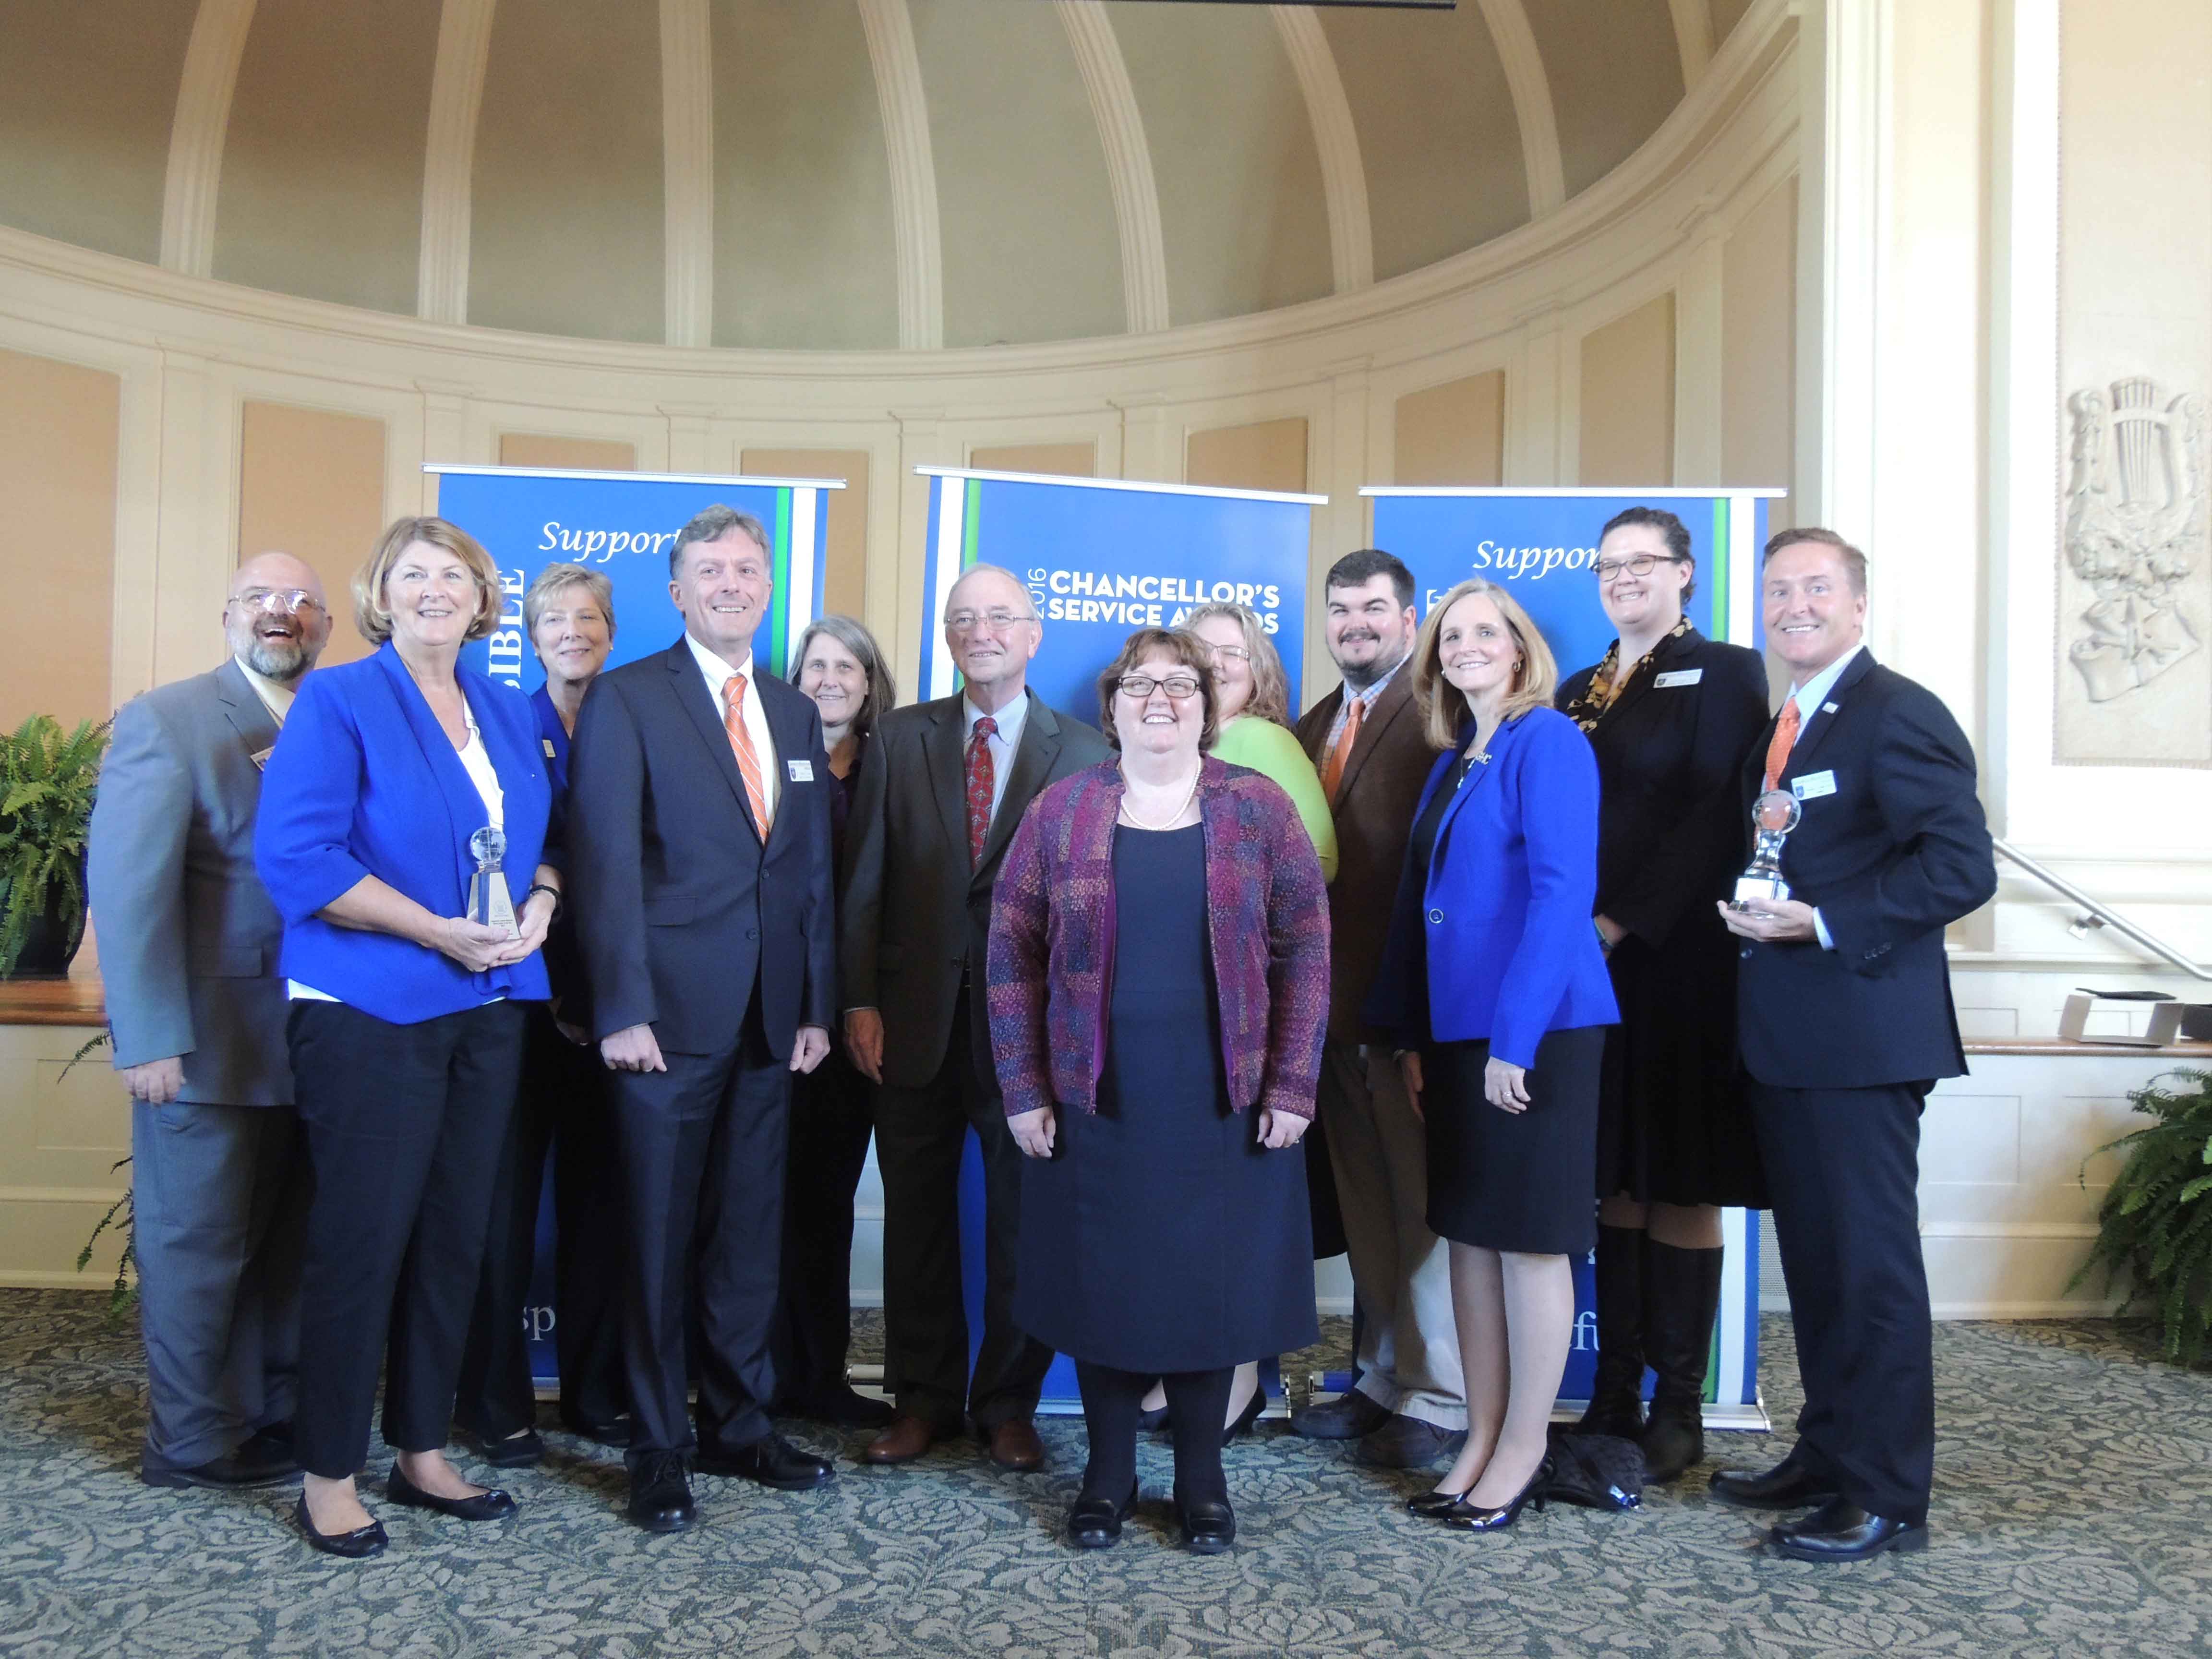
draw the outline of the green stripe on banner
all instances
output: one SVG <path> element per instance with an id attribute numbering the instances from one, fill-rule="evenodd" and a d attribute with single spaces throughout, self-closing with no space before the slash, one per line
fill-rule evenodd
<path id="1" fill-rule="evenodd" d="M 1729 583 L 1730 501 L 1726 496 L 1714 499 L 1711 560 L 1711 637 L 1721 641 L 1729 640 L 1731 587 Z"/>
<path id="2" fill-rule="evenodd" d="M 771 611 L 769 619 L 769 671 L 780 678 L 787 678 L 786 668 L 787 654 L 787 596 L 791 561 L 792 489 L 780 487 L 775 492 L 775 520 L 773 529 Z"/>
<path id="3" fill-rule="evenodd" d="M 963 535 L 960 568 L 965 570 L 978 562 L 978 536 L 982 488 L 982 480 L 971 478 L 965 481 L 966 496 L 963 520 Z"/>

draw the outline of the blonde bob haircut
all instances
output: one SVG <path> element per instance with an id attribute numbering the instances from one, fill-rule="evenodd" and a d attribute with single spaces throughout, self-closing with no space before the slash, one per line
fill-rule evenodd
<path id="1" fill-rule="evenodd" d="M 1475 577 L 1459 583 L 1437 600 L 1422 624 L 1413 651 L 1412 691 L 1425 720 L 1425 735 L 1431 747 L 1440 750 L 1458 747 L 1470 714 L 1466 696 L 1445 678 L 1442 671 L 1440 638 L 1443 619 L 1457 602 L 1472 595 L 1488 599 L 1504 622 L 1520 654 L 1502 709 L 1503 720 L 1514 720 L 1534 708 L 1552 706 L 1559 680 L 1556 659 L 1546 640 L 1518 601 L 1503 586 Z"/>
<path id="2" fill-rule="evenodd" d="M 489 635 L 499 623 L 502 599 L 499 571 L 488 552 L 474 538 L 452 522 L 431 516 L 410 516 L 396 520 L 380 537 L 366 562 L 355 573 L 352 581 L 355 623 L 360 634 L 374 646 L 382 646 L 392 637 L 392 616 L 384 592 L 391 574 L 408 547 L 423 542 L 457 556 L 471 572 L 477 592 L 476 611 L 464 640 L 471 642 Z"/>
<path id="3" fill-rule="evenodd" d="M 1258 614 L 1249 606 L 1237 603 L 1211 602 L 1192 608 L 1180 626 L 1194 633 L 1197 623 L 1214 617 L 1231 621 L 1239 627 L 1248 654 L 1253 684 L 1242 715 L 1258 717 L 1286 728 L 1291 725 L 1287 678 L 1279 655 Z"/>
<path id="4" fill-rule="evenodd" d="M 572 588 L 582 588 L 599 611 L 607 624 L 611 641 L 617 631 L 611 580 L 603 573 L 574 562 L 558 562 L 547 564 L 532 581 L 523 599 L 524 629 L 533 641 L 539 618 L 556 597 Z"/>

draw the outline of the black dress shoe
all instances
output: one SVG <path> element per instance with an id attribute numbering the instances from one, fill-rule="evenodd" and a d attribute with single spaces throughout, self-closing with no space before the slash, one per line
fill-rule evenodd
<path id="1" fill-rule="evenodd" d="M 1249 1433 L 1267 1404 L 1264 1386 L 1255 1385 L 1253 1395 L 1244 1407 L 1225 1428 L 1224 1437 L 1224 1444 Z"/>
<path id="2" fill-rule="evenodd" d="M 1364 1438 L 1388 1421 L 1392 1414 L 1389 1410 L 1354 1389 L 1330 1401 L 1305 1407 L 1293 1413 L 1291 1420 L 1293 1431 L 1303 1437 L 1322 1440 L 1352 1440 Z"/>
<path id="3" fill-rule="evenodd" d="M 1832 1477 L 1814 1472 L 1794 1451 L 1779 1464 L 1764 1472 L 1734 1469 L 1717 1470 L 1711 1479 L 1710 1490 L 1716 1499 L 1735 1507 L 1765 1510 L 1808 1508 L 1824 1504 L 1838 1496 Z"/>
<path id="4" fill-rule="evenodd" d="M 628 1516 L 648 1533 L 669 1534 L 685 1530 L 693 1525 L 697 1515 L 686 1476 L 686 1460 L 682 1453 L 665 1452 L 647 1455 L 632 1470 L 627 1510 Z"/>
<path id="5" fill-rule="evenodd" d="M 1436 1489 L 1419 1493 L 1407 1500 L 1406 1508 L 1413 1514 L 1430 1517 L 1442 1516 L 1459 1504 L 1465 1498 L 1465 1492 Z"/>
<path id="6" fill-rule="evenodd" d="M 599 1444 L 617 1448 L 628 1448 L 632 1438 L 632 1421 L 628 1416 L 618 1416 L 608 1420 L 599 1421 L 563 1413 L 561 1418 L 562 1425 L 570 1432 Z"/>
<path id="7" fill-rule="evenodd" d="M 1552 1462 L 1548 1454 L 1523 1488 L 1504 1505 L 1494 1507 L 1476 1506 L 1465 1498 L 1442 1513 L 1441 1518 L 1451 1528 L 1479 1533 L 1498 1532 L 1512 1527 L 1524 1506 L 1532 1506 L 1540 1513 L 1547 1505 L 1547 1488 L 1552 1472 Z"/>
<path id="8" fill-rule="evenodd" d="M 337 1534 L 324 1534 L 316 1530 L 303 1492 L 295 1507 L 295 1518 L 310 1547 L 321 1553 L 349 1559 L 362 1559 L 381 1554 L 388 1546 L 388 1536 L 380 1521 L 372 1520 L 368 1526 Z"/>
<path id="9" fill-rule="evenodd" d="M 386 1482 L 386 1497 L 394 1504 L 424 1510 L 467 1522 L 500 1521 L 514 1514 L 517 1506 L 511 1496 L 501 1489 L 491 1488 L 465 1498 L 447 1498 L 428 1492 L 414 1485 L 395 1462 Z"/>
<path id="10" fill-rule="evenodd" d="M 888 1426 L 898 1414 L 892 1402 L 861 1394 L 848 1385 L 842 1384 L 810 1390 L 791 1399 L 788 1415 L 845 1428 L 878 1430 Z"/>
<path id="11" fill-rule="evenodd" d="M 1354 1455 L 1358 1462 L 1373 1468 L 1426 1468 L 1446 1456 L 1456 1456 L 1465 1443 L 1466 1431 L 1449 1430 L 1409 1416 L 1395 1413 L 1360 1441 Z"/>
<path id="12" fill-rule="evenodd" d="M 1136 1419 L 1137 1431 L 1141 1433 L 1157 1432 L 1166 1428 L 1170 1421 L 1170 1409 L 1164 1406 L 1157 1410 L 1140 1410 Z"/>
<path id="13" fill-rule="evenodd" d="M 1225 1498 L 1197 1500 L 1187 1504 L 1177 1498 L 1176 1510 L 1185 1547 L 1194 1554 L 1210 1555 L 1225 1553 L 1233 1545 L 1236 1535 L 1236 1518 L 1231 1504 Z"/>
<path id="14" fill-rule="evenodd" d="M 696 1465 L 702 1474 L 748 1479 L 777 1490 L 805 1491 L 828 1485 L 834 1478 L 834 1470 L 830 1462 L 794 1447 L 774 1432 L 735 1450 L 701 1449 Z"/>
<path id="15" fill-rule="evenodd" d="M 189 1468 L 143 1462 L 139 1477 L 143 1484 L 158 1488 L 195 1488 L 234 1490 L 282 1483 L 297 1477 L 301 1471 L 290 1448 L 249 1439 L 231 1453 Z"/>
<path id="16" fill-rule="evenodd" d="M 534 1468 L 542 1459 L 544 1450 L 544 1442 L 534 1429 L 526 1428 L 518 1434 L 495 1439 L 472 1432 L 465 1437 L 476 1448 L 483 1462 L 500 1468 Z"/>
<path id="17" fill-rule="evenodd" d="M 1887 1551 L 1912 1552 L 1926 1548 L 1929 1535 L 1926 1524 L 1873 1515 L 1838 1497 L 1801 1520 L 1781 1523 L 1771 1529 L 1770 1537 L 1781 1553 L 1796 1559 L 1817 1562 L 1844 1562 L 1863 1560 Z"/>
<path id="18" fill-rule="evenodd" d="M 1110 1547 L 1120 1540 L 1125 1522 L 1137 1502 L 1138 1485 L 1133 1480 L 1126 1498 L 1120 1502 L 1102 1496 L 1079 1495 L 1069 1510 L 1066 1525 L 1070 1541 L 1079 1549 L 1098 1549 Z"/>

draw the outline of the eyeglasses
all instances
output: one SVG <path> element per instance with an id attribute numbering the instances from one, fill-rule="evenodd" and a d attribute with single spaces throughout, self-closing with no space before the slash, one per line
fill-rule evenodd
<path id="1" fill-rule="evenodd" d="M 967 635 L 974 632 L 980 626 L 986 626 L 993 634 L 1003 634 L 1017 623 L 1035 622 L 1036 618 L 1033 613 L 1015 613 L 1006 609 L 994 609 L 981 612 L 964 610 L 948 613 L 944 620 L 946 629 L 954 634 Z"/>
<path id="2" fill-rule="evenodd" d="M 1142 674 L 1124 675 L 1118 683 L 1121 692 L 1138 701 L 1148 698 L 1156 688 L 1164 690 L 1171 699 L 1182 700 L 1196 695 L 1200 689 L 1200 681 L 1189 673 L 1178 673 L 1162 678 Z"/>
<path id="3" fill-rule="evenodd" d="M 1682 562 L 1677 556 L 1644 554 L 1620 559 L 1599 559 L 1591 567 L 1597 581 L 1601 585 L 1611 582 L 1624 573 L 1638 578 L 1650 576 L 1659 562 Z"/>
<path id="4" fill-rule="evenodd" d="M 1216 659 L 1224 658 L 1243 662 L 1249 662 L 1251 658 L 1251 652 L 1242 646 L 1213 644 L 1208 643 L 1206 647 L 1210 657 Z"/>
<path id="5" fill-rule="evenodd" d="M 298 589 L 289 590 L 252 588 L 234 596 L 233 602 L 250 611 L 266 611 L 279 614 L 292 614 L 305 610 L 320 610 L 321 606 L 307 591 Z"/>

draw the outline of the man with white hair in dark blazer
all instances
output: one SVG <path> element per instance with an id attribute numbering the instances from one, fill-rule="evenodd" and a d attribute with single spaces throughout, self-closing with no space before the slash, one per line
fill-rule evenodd
<path id="1" fill-rule="evenodd" d="M 132 1099 L 132 1196 L 149 1405 L 140 1478 L 152 1486 L 228 1488 L 270 1483 L 297 1474 L 291 1443 L 304 1194 L 285 1031 L 286 988 L 277 966 L 283 923 L 254 867 L 253 841 L 264 763 L 299 685 L 328 641 L 331 621 L 316 573 L 293 556 L 270 551 L 245 562 L 233 577 L 222 616 L 229 657 L 215 670 L 149 691 L 118 713 L 89 829 L 88 872 L 116 1068 Z"/>
<path id="2" fill-rule="evenodd" d="M 1996 888 L 1992 843 L 1976 792 L 1975 756 L 1954 718 L 1928 689 L 1875 663 L 1864 646 L 1866 558 L 1834 532 L 1802 527 L 1776 533 L 1766 546 L 1761 586 L 1768 647 L 1791 672 L 1790 696 L 1743 769 L 1741 808 L 1778 791 L 1798 810 L 1778 859 L 1790 895 L 1747 898 L 1721 911 L 1741 945 L 1739 1039 L 1791 1305 L 1805 1401 L 1794 1449 L 1772 1470 L 1717 1472 L 1714 1495 L 1741 1507 L 1813 1511 L 1771 1528 L 1774 1546 L 1794 1559 L 1839 1562 L 1925 1547 L 1933 1466 L 1934 1402 L 1929 1301 L 1917 1221 L 1917 1148 L 1922 1104 L 1936 1080 L 1966 1072 L 1944 950 L 1944 929 L 1990 900 Z"/>

